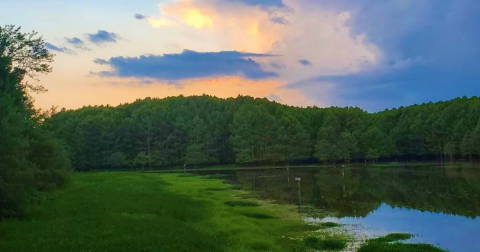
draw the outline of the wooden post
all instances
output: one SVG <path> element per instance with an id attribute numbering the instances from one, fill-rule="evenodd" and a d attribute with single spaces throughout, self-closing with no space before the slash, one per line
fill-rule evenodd
<path id="1" fill-rule="evenodd" d="M 295 181 L 297 182 L 298 188 L 298 211 L 300 214 L 301 210 L 301 206 L 302 202 L 301 197 L 301 177 L 295 177 Z"/>

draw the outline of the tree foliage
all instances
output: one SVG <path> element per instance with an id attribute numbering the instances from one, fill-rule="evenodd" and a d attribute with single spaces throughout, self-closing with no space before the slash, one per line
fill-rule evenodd
<path id="1" fill-rule="evenodd" d="M 0 27 L 0 57 L 6 58 L 10 59 L 12 67 L 11 72 L 17 75 L 21 82 L 24 78 L 26 76 L 36 81 L 36 77 L 40 74 L 50 73 L 53 70 L 50 64 L 53 60 L 54 55 L 47 50 L 45 41 L 43 39 L 37 32 L 23 33 L 21 31 L 21 27 L 17 27 L 13 25 L 5 25 L 4 27 Z M 42 92 L 46 91 L 43 86 L 36 84 L 30 84 L 26 82 L 21 84 L 35 92 Z"/>
<path id="2" fill-rule="evenodd" d="M 26 91 L 27 87 L 22 82 L 25 75 L 34 72 L 45 72 L 49 69 L 48 65 L 44 65 L 44 56 L 49 57 L 43 50 L 41 38 L 35 38 L 36 33 L 23 34 L 12 26 L 0 27 L 0 218 L 17 217 L 22 216 L 33 203 L 43 200 L 43 192 L 60 187 L 65 184 L 70 166 L 69 151 L 69 146 L 63 141 L 56 139 L 47 126 L 43 124 L 44 116 L 34 109 L 31 101 Z"/>

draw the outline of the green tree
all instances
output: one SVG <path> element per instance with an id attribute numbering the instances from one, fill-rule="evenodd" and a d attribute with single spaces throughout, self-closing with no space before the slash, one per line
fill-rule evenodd
<path id="1" fill-rule="evenodd" d="M 476 151 L 477 146 L 475 146 L 475 140 L 474 133 L 470 130 L 468 130 L 465 134 L 461 143 L 461 147 L 460 145 L 461 151 L 463 156 L 468 156 L 470 162 L 471 160 L 472 162 L 472 158 Z"/>
<path id="2" fill-rule="evenodd" d="M 117 167 L 117 168 L 126 166 L 128 163 L 125 154 L 119 151 L 118 151 L 111 154 L 108 160 L 108 165 L 112 167 Z"/>
<path id="3" fill-rule="evenodd" d="M 151 162 L 150 156 L 145 152 L 139 152 L 135 158 L 134 163 L 136 165 L 142 166 L 141 167 L 142 172 L 144 170 L 146 165 L 150 164 Z"/>
<path id="4" fill-rule="evenodd" d="M 42 192 L 61 187 L 67 182 L 70 167 L 69 148 L 63 141 L 56 139 L 44 122 L 46 114 L 42 115 L 35 110 L 27 91 L 28 86 L 22 82 L 25 76 L 45 72 L 50 67 L 44 62 L 51 57 L 44 50 L 44 41 L 40 38 L 35 38 L 36 33 L 24 34 L 12 26 L 6 26 L 0 29 L 0 161 L 0 219 L 11 217 L 18 217 L 23 215 L 27 204 L 37 202 L 42 197 L 38 197 Z"/>
<path id="5" fill-rule="evenodd" d="M 449 156 L 450 161 L 453 162 L 454 160 L 455 155 L 458 154 L 457 147 L 457 145 L 455 143 L 451 142 L 447 142 L 444 147 L 444 153 Z"/>
<path id="6" fill-rule="evenodd" d="M 207 161 L 207 159 L 203 149 L 203 146 L 200 144 L 192 144 L 187 147 L 185 159 L 185 163 L 188 164 L 193 164 L 195 168 L 196 168 L 198 164 L 201 164 Z"/>
<path id="7" fill-rule="evenodd" d="M 339 148 L 343 158 L 345 162 L 348 162 L 351 158 L 353 154 L 357 151 L 357 143 L 355 139 L 352 134 L 348 131 L 343 131 L 340 135 L 338 143 Z"/>

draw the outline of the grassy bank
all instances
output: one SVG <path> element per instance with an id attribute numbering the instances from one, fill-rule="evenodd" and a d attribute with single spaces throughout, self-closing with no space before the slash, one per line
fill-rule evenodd
<path id="1" fill-rule="evenodd" d="M 111 172 L 107 173 L 80 173 L 76 174 L 71 185 L 65 190 L 52 194 L 40 211 L 23 220 L 10 220 L 0 223 L 0 252 L 61 251 L 123 251 L 127 252 L 146 251 L 307 251 L 310 244 L 304 241 L 305 237 L 314 236 L 326 240 L 345 240 L 340 236 L 332 236 L 320 226 L 308 226 L 301 221 L 299 216 L 282 206 L 266 204 L 259 201 L 242 199 L 239 191 L 234 190 L 220 180 L 214 179 L 206 179 L 189 175 L 122 172 Z"/>

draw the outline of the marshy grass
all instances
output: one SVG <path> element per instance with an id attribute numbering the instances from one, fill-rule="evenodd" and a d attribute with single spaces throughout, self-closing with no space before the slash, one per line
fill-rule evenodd
<path id="1" fill-rule="evenodd" d="M 324 238 L 312 237 L 308 237 L 304 239 L 304 241 L 305 245 L 310 248 L 313 249 L 322 251 L 326 250 L 330 251 L 334 250 L 335 251 L 342 250 L 347 247 L 347 243 L 344 239 L 334 238 Z"/>
<path id="2" fill-rule="evenodd" d="M 392 233 L 385 236 L 377 238 L 370 239 L 365 242 L 356 252 L 445 252 L 447 251 L 429 244 L 424 244 L 420 243 L 416 244 L 410 243 L 402 243 L 399 241 L 407 240 L 413 237 L 413 234 L 403 233 Z"/>
<path id="3" fill-rule="evenodd" d="M 370 242 L 394 242 L 398 241 L 407 240 L 413 237 L 413 235 L 408 233 L 390 233 L 385 236 L 377 238 L 370 239 Z"/>
<path id="4" fill-rule="evenodd" d="M 338 227 L 342 226 L 342 224 L 334 222 L 322 222 L 315 225 L 319 227 L 320 228 L 329 228 Z"/>
<path id="5" fill-rule="evenodd" d="M 394 243 L 389 243 L 375 242 L 373 243 L 367 242 L 358 249 L 357 252 L 446 252 L 448 251 L 436 247 L 430 244 L 416 244 Z"/>

